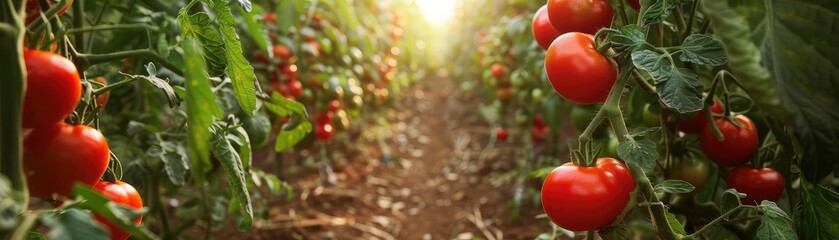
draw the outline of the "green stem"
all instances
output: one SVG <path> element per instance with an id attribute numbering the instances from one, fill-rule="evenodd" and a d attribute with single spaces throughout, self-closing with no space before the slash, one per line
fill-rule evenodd
<path id="1" fill-rule="evenodd" d="M 617 0 L 618 6 L 618 10 L 619 8 L 618 14 L 624 26 L 627 25 L 631 24 L 628 19 L 627 15 L 626 14 L 626 5 L 623 0 L 619 0 L 618 2 Z"/>
<path id="2" fill-rule="evenodd" d="M 695 20 L 695 16 L 698 9 L 700 0 L 694 0 L 688 20 L 683 35 L 682 39 L 684 39 L 688 37 L 692 32 L 693 24 Z"/>
<path id="3" fill-rule="evenodd" d="M 94 90 L 93 95 L 95 96 L 99 96 L 104 94 L 116 88 L 124 86 L 129 84 L 139 79 L 140 78 L 128 78 L 119 82 Z"/>
<path id="4" fill-rule="evenodd" d="M 75 4 L 72 5 L 73 11 L 73 28 L 83 28 L 85 23 L 84 0 L 75 0 Z M 85 43 L 85 35 L 82 33 L 75 33 L 75 46 L 77 46 L 77 51 L 82 52 L 87 52 L 87 46 Z"/>
<path id="5" fill-rule="evenodd" d="M 159 31 L 159 27 L 146 24 L 111 24 L 109 25 L 101 25 L 89 27 L 82 27 L 69 29 L 65 32 L 68 34 L 87 32 L 101 31 L 116 30 L 144 30 Z"/>
<path id="6" fill-rule="evenodd" d="M 675 9 L 674 14 L 675 20 L 676 18 L 676 23 L 678 28 L 677 32 L 681 33 L 687 31 L 686 29 L 686 25 L 683 11 L 681 7 L 677 6 Z"/>
<path id="7" fill-rule="evenodd" d="M 59 3 L 53 6 L 48 10 L 44 12 L 44 17 L 45 16 L 47 20 L 51 19 L 57 15 L 58 11 L 59 11 L 70 4 L 69 0 L 60 0 Z M 35 32 L 34 29 L 39 29 L 40 25 L 44 24 L 44 19 L 43 17 L 39 17 L 27 26 L 27 31 L 31 32 Z"/>
<path id="8" fill-rule="evenodd" d="M 749 208 L 753 208 L 755 206 L 745 205 L 740 205 L 736 207 L 723 214 L 690 235 L 692 237 L 696 238 L 703 232 L 713 227 L 721 222 L 726 219 L 731 215 L 737 212 L 737 210 Z"/>
<path id="9" fill-rule="evenodd" d="M 594 240 L 596 235 L 595 231 L 587 231 L 586 234 L 586 240 Z"/>
<path id="10" fill-rule="evenodd" d="M 177 75 L 184 75 L 182 68 L 171 63 L 153 51 L 148 49 L 143 49 L 139 50 L 133 50 L 118 52 L 103 54 L 77 54 L 76 59 L 86 66 L 91 66 L 97 64 L 126 59 L 146 58 L 167 68 Z"/>
<path id="11" fill-rule="evenodd" d="M 630 169 L 634 179 L 636 181 L 639 193 L 646 197 L 646 198 L 650 203 L 648 207 L 653 219 L 652 218 L 661 239 L 671 240 L 680 239 L 684 237 L 674 232 L 667 219 L 666 214 L 667 211 L 664 206 L 660 201 L 654 191 L 651 183 L 644 172 L 642 168 L 633 164 L 626 164 Z"/>
<path id="12" fill-rule="evenodd" d="M 0 122 L 0 177 L 8 178 L 12 190 L 12 196 L 21 207 L 21 211 L 25 211 L 29 204 L 28 190 L 22 164 L 23 159 L 22 142 L 22 118 L 23 102 L 26 85 L 26 70 L 23 58 L 24 15 L 22 11 L 23 5 L 23 0 L 7 0 L 2 3 L 3 8 L 2 13 L 4 22 L 0 22 L 0 57 L 0 71 L 5 75 L 0 81 L 4 87 L 0 87 Z M 6 4 L 11 2 L 13 6 Z"/>

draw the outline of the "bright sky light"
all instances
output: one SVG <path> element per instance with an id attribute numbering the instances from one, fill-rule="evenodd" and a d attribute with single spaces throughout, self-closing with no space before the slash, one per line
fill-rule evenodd
<path id="1" fill-rule="evenodd" d="M 455 7 L 455 0 L 416 0 L 417 5 L 419 6 L 421 11 L 423 15 L 432 25 L 439 26 L 445 24 L 453 18 Z"/>

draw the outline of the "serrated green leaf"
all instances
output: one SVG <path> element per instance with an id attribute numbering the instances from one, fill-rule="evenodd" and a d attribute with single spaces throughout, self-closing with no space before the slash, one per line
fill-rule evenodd
<path id="1" fill-rule="evenodd" d="M 722 196 L 720 206 L 722 212 L 724 213 L 729 211 L 741 205 L 741 199 L 747 196 L 746 194 L 740 193 L 735 190 L 735 189 L 731 188 L 725 191 Z"/>
<path id="2" fill-rule="evenodd" d="M 215 75 L 222 73 L 227 63 L 227 59 L 225 51 L 225 43 L 220 33 L 214 28 L 210 17 L 207 13 L 201 12 L 189 15 L 186 8 L 180 10 L 178 18 L 183 36 L 196 39 L 204 50 L 202 53 L 206 59 L 206 63 L 210 74 Z"/>
<path id="3" fill-rule="evenodd" d="M 650 5 L 641 17 L 643 19 L 641 25 L 642 27 L 662 22 L 669 17 L 673 9 L 678 6 L 677 1 L 671 0 L 657 0 Z"/>
<path id="4" fill-rule="evenodd" d="M 654 192 L 669 193 L 687 193 L 692 191 L 696 188 L 688 182 L 681 180 L 677 180 L 669 179 L 657 184 L 654 188 Z"/>
<path id="5" fill-rule="evenodd" d="M 646 172 L 653 172 L 659 158 L 659 154 L 656 149 L 656 144 L 650 140 L 645 139 L 640 141 L 629 140 L 621 142 L 618 146 L 617 150 L 619 157 L 627 163 L 636 165 L 642 168 Z"/>
<path id="6" fill-rule="evenodd" d="M 620 34 L 614 34 L 610 35 L 612 46 L 616 51 L 622 52 L 626 50 L 636 48 L 642 46 L 646 42 L 645 35 L 638 26 L 634 24 L 630 24 L 625 26 L 620 29 Z"/>
<path id="7" fill-rule="evenodd" d="M 236 136 L 242 141 L 239 147 L 239 153 L 241 157 L 243 168 L 246 172 L 250 172 L 251 165 L 252 159 L 252 150 L 251 148 L 252 144 L 248 132 L 241 126 L 234 129 Z"/>
<path id="8" fill-rule="evenodd" d="M 761 204 L 759 209 L 764 213 L 761 223 L 757 230 L 756 239 L 767 240 L 793 240 L 798 238 L 792 227 L 792 221 L 788 215 L 773 202 L 764 200 Z"/>
<path id="9" fill-rule="evenodd" d="M 164 80 L 150 74 L 149 76 L 137 75 L 133 75 L 120 72 L 121 75 L 128 78 L 144 80 L 150 83 L 155 87 L 163 91 L 166 96 L 169 103 L 169 107 L 173 108 L 180 105 L 180 99 L 171 85 L 170 85 L 168 80 Z M 156 68 L 155 68 L 153 63 L 148 63 L 150 64 L 146 65 L 149 72 L 156 72 Z"/>
<path id="10" fill-rule="evenodd" d="M 673 71 L 673 65 L 665 55 L 652 50 L 644 49 L 646 50 L 634 51 L 632 52 L 631 57 L 634 66 L 639 69 L 646 71 L 653 79 L 657 83 L 664 81 L 668 74 Z"/>
<path id="11" fill-rule="evenodd" d="M 307 116 L 306 110 L 302 104 L 285 98 L 277 92 L 273 92 L 271 98 L 272 101 L 268 101 L 264 102 L 266 109 L 275 114 L 279 116 L 289 116 L 295 114 L 303 116 Z"/>
<path id="12" fill-rule="evenodd" d="M 685 232 L 684 228 L 673 213 L 667 212 L 666 211 L 666 215 L 668 223 L 675 233 L 679 234 L 686 235 L 686 230 Z"/>
<path id="13" fill-rule="evenodd" d="M 150 157 L 160 159 L 164 164 L 164 169 L 170 181 L 174 184 L 180 186 L 184 184 L 186 176 L 186 172 L 189 170 L 188 153 L 182 142 L 163 141 L 157 146 L 152 147 L 145 153 Z"/>
<path id="14" fill-rule="evenodd" d="M 662 128 L 658 127 L 647 128 L 645 127 L 637 127 L 639 128 L 635 128 L 631 131 L 630 136 L 634 138 L 634 137 L 638 137 L 645 136 L 649 134 L 658 132 Z"/>
<path id="15" fill-rule="evenodd" d="M 250 196 L 247 187 L 247 177 L 248 173 L 244 169 L 242 160 L 231 144 L 226 134 L 221 130 L 217 128 L 210 141 L 210 148 L 213 154 L 219 161 L 225 171 L 228 185 L 231 192 L 243 213 L 245 218 L 238 226 L 239 231 L 245 231 L 251 227 L 253 220 L 253 210 Z"/>
<path id="16" fill-rule="evenodd" d="M 798 232 L 802 239 L 839 239 L 839 194 L 823 187 L 810 184 L 806 180 L 802 180 L 801 195 L 801 201 L 798 206 Z"/>
<path id="17" fill-rule="evenodd" d="M 699 111 L 703 107 L 702 94 L 704 90 L 704 86 L 698 82 L 697 75 L 687 69 L 681 68 L 675 69 L 665 76 L 664 80 L 658 82 L 656 90 L 662 102 L 669 108 L 683 114 L 686 113 Z"/>
<path id="18" fill-rule="evenodd" d="M 598 235 L 604 240 L 622 240 L 629 239 L 629 230 L 623 225 L 612 225 L 598 231 Z M 592 233 L 594 232 L 589 232 Z"/>
<path id="19" fill-rule="evenodd" d="M 84 239 L 97 240 L 106 240 L 110 239 L 108 232 L 104 228 L 103 226 L 94 221 L 91 214 L 77 209 L 69 209 L 57 214 L 48 214 L 42 215 L 41 220 L 44 224 L 50 228 L 48 235 L 50 239 L 59 240 L 80 240 Z"/>
<path id="20" fill-rule="evenodd" d="M 188 154 L 193 177 L 199 185 L 205 183 L 204 174 L 209 171 L 211 164 L 209 158 L 209 149 L 208 142 L 211 137 L 209 128 L 213 121 L 213 116 L 221 118 L 221 111 L 215 103 L 215 95 L 213 95 L 208 77 L 205 71 L 204 57 L 201 54 L 196 41 L 191 38 L 186 38 L 182 43 L 182 47 L 184 51 L 184 61 L 186 69 L 186 106 L 188 129 L 187 127 L 188 137 L 187 143 L 188 147 Z"/>
<path id="21" fill-rule="evenodd" d="M 682 52 L 680 59 L 686 62 L 691 62 L 699 64 L 717 66 L 724 64 L 728 61 L 728 58 L 721 42 L 709 36 L 701 34 L 692 34 L 685 39 L 680 48 Z"/>
<path id="22" fill-rule="evenodd" d="M 256 76 L 253 68 L 244 56 L 242 46 L 235 28 L 237 21 L 232 14 L 228 4 L 228 0 L 217 0 L 212 9 L 218 20 L 219 30 L 224 41 L 224 47 L 227 59 L 227 66 L 225 70 L 226 75 L 232 80 L 232 84 L 236 97 L 243 112 L 251 116 L 256 108 L 256 90 L 255 88 Z"/>

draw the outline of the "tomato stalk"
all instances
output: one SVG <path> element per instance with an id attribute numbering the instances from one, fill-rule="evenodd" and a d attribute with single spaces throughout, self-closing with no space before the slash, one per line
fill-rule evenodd
<path id="1" fill-rule="evenodd" d="M 737 212 L 738 210 L 743 209 L 750 209 L 755 208 L 758 206 L 744 205 L 739 205 L 718 217 L 695 232 L 689 235 L 690 237 L 697 238 L 703 232 L 711 228 L 725 220 L 731 215 Z"/>
<path id="2" fill-rule="evenodd" d="M 667 239 L 667 240 L 684 238 L 679 234 L 675 233 L 666 217 L 666 210 L 664 205 L 658 198 L 654 191 L 651 183 L 642 168 L 633 164 L 627 164 L 638 186 L 637 191 L 647 198 L 648 203 L 646 204 L 650 213 L 657 231 L 662 239 Z"/>
<path id="3" fill-rule="evenodd" d="M 46 11 L 44 12 L 42 17 L 36 19 L 26 27 L 26 32 L 36 32 L 33 30 L 40 28 L 46 18 L 48 20 L 53 18 L 57 15 L 59 11 L 63 9 L 72 3 L 70 0 L 60 0 L 59 3 L 51 7 Z M 39 4 L 42 7 L 51 6 L 44 1 Z"/>
<path id="4" fill-rule="evenodd" d="M 84 10 L 85 0 L 75 0 L 75 4 L 71 7 L 73 8 L 73 13 L 72 24 L 74 28 L 80 28 L 84 27 L 85 21 L 85 8 Z M 76 50 L 80 52 L 87 52 L 87 45 L 84 43 L 86 42 L 85 35 L 81 33 L 76 33 L 74 37 L 75 42 L 74 43 L 77 49 Z"/>
<path id="5" fill-rule="evenodd" d="M 182 68 L 173 64 L 159 55 L 155 52 L 149 49 L 142 49 L 138 50 L 131 50 L 111 53 L 103 54 L 76 54 L 76 60 L 82 65 L 87 66 L 114 61 L 125 59 L 129 59 L 146 58 L 169 69 L 169 70 L 178 75 L 183 76 L 184 74 Z"/>
<path id="6" fill-rule="evenodd" d="M 723 141 L 725 138 L 719 129 L 714 120 L 713 114 L 711 110 L 711 106 L 713 106 L 714 102 L 714 94 L 713 94 L 716 90 L 721 80 L 720 79 L 721 77 L 719 73 L 713 80 L 709 93 L 710 92 L 709 96 L 704 100 L 704 110 L 705 116 L 714 136 L 720 141 Z M 726 111 L 728 110 L 727 106 L 723 107 Z"/>
<path id="7" fill-rule="evenodd" d="M 0 57 L 0 72 L 4 73 L 3 87 L 0 87 L 0 116 L 4 116 L 0 120 L 0 177 L 8 177 L 12 190 L 12 195 L 23 211 L 27 208 L 29 200 L 28 190 L 25 177 L 23 173 L 23 166 L 22 119 L 23 103 L 26 86 L 26 69 L 24 64 L 23 53 L 24 21 L 25 15 L 23 11 L 24 5 L 24 0 L 13 0 L 9 1 L 3 1 L 2 6 L 0 29 Z M 6 232 L 0 232 L 0 234 L 5 236 Z"/>
<path id="8" fill-rule="evenodd" d="M 100 25 L 88 27 L 78 27 L 69 29 L 65 32 L 68 34 L 72 34 L 86 32 L 102 31 L 117 30 L 139 30 L 158 31 L 159 27 L 151 25 L 145 24 L 111 24 L 107 25 Z"/>
<path id="9" fill-rule="evenodd" d="M 693 24 L 695 20 L 695 16 L 698 9 L 700 0 L 694 0 L 691 9 L 687 22 L 687 25 L 684 27 L 684 31 L 681 40 L 683 40 L 689 36 L 692 32 Z"/>

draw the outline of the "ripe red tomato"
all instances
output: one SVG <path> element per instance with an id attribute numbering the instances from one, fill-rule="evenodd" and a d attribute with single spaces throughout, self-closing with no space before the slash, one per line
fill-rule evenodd
<path id="1" fill-rule="evenodd" d="M 537 144 L 543 143 L 546 139 L 550 133 L 550 128 L 546 127 L 534 127 L 531 131 L 531 138 L 534 143 Z"/>
<path id="2" fill-rule="evenodd" d="M 274 56 L 282 59 L 288 61 L 292 56 L 292 54 L 289 48 L 284 45 L 274 45 L 272 49 Z"/>
<path id="3" fill-rule="evenodd" d="M 627 0 L 627 2 L 631 7 L 637 11 L 640 10 L 640 4 L 639 0 Z"/>
<path id="4" fill-rule="evenodd" d="M 323 112 L 316 115 L 316 122 L 318 125 L 331 124 L 333 120 L 334 116 L 334 112 L 326 111 L 328 112 Z"/>
<path id="5" fill-rule="evenodd" d="M 678 126 L 678 130 L 688 133 L 698 134 L 702 132 L 702 131 L 708 124 L 705 111 L 702 110 L 693 117 L 689 119 L 681 121 Z M 720 102 L 715 99 L 713 104 L 711 108 L 712 113 L 716 113 L 720 114 L 724 112 L 724 110 Z"/>
<path id="6" fill-rule="evenodd" d="M 538 128 L 543 128 L 547 126 L 544 121 L 544 119 L 543 115 L 539 114 L 535 116 L 534 115 L 533 121 L 533 125 Z"/>
<path id="7" fill-rule="evenodd" d="M 710 125 L 706 126 L 700 136 L 700 141 L 702 149 L 711 160 L 722 166 L 732 167 L 743 165 L 750 160 L 752 155 L 757 149 L 759 144 L 758 139 L 758 133 L 754 124 L 749 118 L 744 115 L 739 115 L 735 118 L 743 127 L 742 129 L 727 119 L 723 118 L 716 118 L 715 121 L 720 131 L 726 139 L 722 141 L 718 141 L 713 134 Z"/>
<path id="8" fill-rule="evenodd" d="M 28 25 L 33 22 L 40 17 L 41 8 L 38 0 L 27 0 L 25 5 L 25 9 L 26 17 L 25 24 Z M 73 0 L 69 0 L 69 2 L 67 6 L 59 10 L 56 14 L 56 16 L 63 14 L 65 12 L 72 6 Z"/>
<path id="9" fill-rule="evenodd" d="M 506 70 L 504 65 L 500 63 L 494 63 L 493 65 L 492 63 L 490 70 L 491 70 L 491 74 L 496 78 L 500 78 L 504 76 Z"/>
<path id="10" fill-rule="evenodd" d="M 497 98 L 498 99 L 503 102 L 509 101 L 512 97 L 513 93 L 513 91 L 511 87 L 502 87 L 497 89 L 496 89 L 495 93 Z"/>
<path id="11" fill-rule="evenodd" d="M 340 110 L 341 110 L 341 102 L 338 100 L 331 100 L 328 106 L 328 111 L 332 112 L 336 112 Z"/>
<path id="12" fill-rule="evenodd" d="M 495 133 L 496 135 L 496 139 L 499 141 L 505 141 L 509 138 L 510 134 L 508 130 L 506 128 L 500 127 L 501 128 L 497 128 Z"/>
<path id="13" fill-rule="evenodd" d="M 285 84 L 287 87 L 289 95 L 293 96 L 295 99 L 299 97 L 302 93 L 303 89 L 303 85 L 302 84 L 299 80 L 296 79 L 286 80 Z"/>
<path id="14" fill-rule="evenodd" d="M 547 9 L 547 5 L 543 5 L 542 7 L 538 9 L 533 18 L 532 25 L 533 35 L 539 45 L 544 49 L 548 49 L 552 41 L 557 38 L 559 34 L 553 27 L 548 16 Z"/>
<path id="15" fill-rule="evenodd" d="M 742 204 L 755 205 L 759 205 L 763 200 L 767 200 L 777 202 L 780 198 L 784 189 L 785 183 L 784 177 L 775 169 L 769 168 L 756 169 L 748 167 L 737 167 L 731 172 L 727 178 L 727 187 L 736 189 L 739 192 L 747 194 L 742 200 Z"/>
<path id="16" fill-rule="evenodd" d="M 635 182 L 628 169 L 624 164 L 612 158 L 599 158 L 595 166 L 591 167 L 583 167 L 568 163 L 561 165 L 548 174 L 542 187 L 541 197 L 543 208 L 551 220 L 560 227 L 573 231 L 587 231 L 600 229 L 614 223 L 629 201 L 631 192 L 635 189 Z"/>
<path id="17" fill-rule="evenodd" d="M 102 111 L 103 110 L 107 103 L 109 99 L 110 92 L 107 92 L 103 94 L 96 98 L 96 102 Z M 94 81 L 101 83 L 105 86 L 109 85 L 108 84 L 107 80 L 103 77 L 98 77 L 94 79 L 96 80 Z"/>
<path id="18" fill-rule="evenodd" d="M 277 20 L 276 15 L 272 12 L 267 12 L 269 13 L 265 13 L 263 19 L 265 23 L 269 23 L 275 25 L 278 23 Z"/>
<path id="19" fill-rule="evenodd" d="M 105 171 L 110 161 L 109 148 L 105 138 L 98 130 L 84 125 L 72 125 L 60 122 L 53 125 L 34 129 L 24 136 L 24 143 L 23 166 L 31 196 L 37 197 L 48 198 L 55 194 L 66 196 L 70 195 L 73 183 L 78 182 L 89 185 L 95 184 Z"/>
<path id="20" fill-rule="evenodd" d="M 553 42 L 547 52 L 545 63 L 547 75 L 555 91 L 565 99 L 578 104 L 593 104 L 605 101 L 617 77 L 617 72 L 608 59 L 595 49 L 593 36 L 576 32 L 562 34 Z"/>
<path id="21" fill-rule="evenodd" d="M 142 209 L 143 205 L 141 197 L 135 188 L 127 183 L 118 181 L 114 183 L 103 181 L 99 181 L 92 187 L 96 190 L 115 203 L 133 209 L 138 210 Z M 127 232 L 98 214 L 94 214 L 94 219 L 105 226 L 109 230 L 112 240 L 126 240 L 131 234 Z M 135 224 L 139 224 L 142 220 L 142 215 L 133 220 Z"/>
<path id="22" fill-rule="evenodd" d="M 334 130 L 332 125 L 327 123 L 328 124 L 317 124 L 314 131 L 315 135 L 316 138 L 321 141 L 327 141 L 331 140 L 334 135 Z"/>
<path id="23" fill-rule="evenodd" d="M 610 27 L 614 13 L 608 0 L 548 0 L 547 5 L 547 10 L 550 21 L 555 30 L 560 34 L 571 32 L 580 32 L 590 34 L 595 34 L 600 28 Z"/>
<path id="24" fill-rule="evenodd" d="M 62 56 L 49 52 L 34 50 L 24 50 L 25 65 L 28 72 L 27 83 L 22 116 L 23 127 L 28 128 L 45 127 L 61 121 L 73 112 L 81 96 L 81 84 L 79 74 L 74 64 Z"/>

